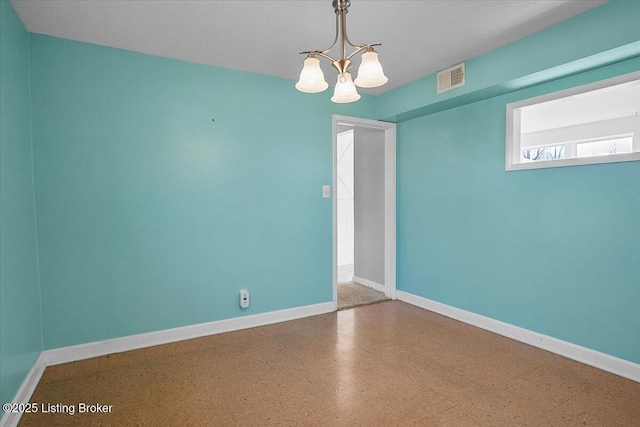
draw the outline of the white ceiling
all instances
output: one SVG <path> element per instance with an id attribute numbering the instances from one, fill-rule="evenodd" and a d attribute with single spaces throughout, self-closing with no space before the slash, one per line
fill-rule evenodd
<path id="1" fill-rule="evenodd" d="M 325 49 L 333 42 L 335 17 L 330 0 L 285 1 L 249 0 L 216 1 L 127 0 L 11 0 L 26 28 L 32 32 L 226 68 L 246 71 L 297 80 L 304 56 L 298 55 L 299 51 Z M 412 81 L 526 36 L 606 2 L 602 0 L 474 0 L 413 1 L 391 0 L 379 1 L 353 0 L 347 18 L 349 37 L 354 43 L 383 42 L 377 49 L 389 81 L 384 87 L 362 91 L 377 94 Z M 336 80 L 328 62 L 323 65 L 328 82 L 333 85 Z"/>

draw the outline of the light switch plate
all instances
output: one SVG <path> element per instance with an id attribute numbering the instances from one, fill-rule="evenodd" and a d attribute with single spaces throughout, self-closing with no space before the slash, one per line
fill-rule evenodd
<path id="1" fill-rule="evenodd" d="M 323 185 L 322 190 L 322 192 L 323 198 L 327 199 L 331 197 L 331 189 L 330 185 Z"/>

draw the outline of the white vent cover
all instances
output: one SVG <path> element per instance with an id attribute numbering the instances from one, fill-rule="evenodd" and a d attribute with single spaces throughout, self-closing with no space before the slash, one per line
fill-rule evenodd
<path id="1" fill-rule="evenodd" d="M 465 63 L 462 63 L 437 73 L 437 93 L 439 94 L 465 85 L 466 79 L 465 67 Z"/>

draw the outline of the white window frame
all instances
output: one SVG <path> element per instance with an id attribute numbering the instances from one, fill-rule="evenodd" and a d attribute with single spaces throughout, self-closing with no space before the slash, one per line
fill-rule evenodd
<path id="1" fill-rule="evenodd" d="M 511 171 L 572 166 L 633 161 L 640 161 L 640 130 L 635 133 L 633 143 L 634 152 L 621 154 L 602 156 L 586 157 L 524 163 L 520 163 L 521 150 L 520 113 L 520 108 L 571 96 L 629 82 L 640 79 L 640 71 L 620 76 L 577 87 L 507 104 L 506 109 L 506 147 L 505 170 Z M 586 142 L 586 139 L 581 141 L 566 141 L 564 144 L 568 146 L 577 142 Z M 590 140 L 602 140 L 607 138 L 601 137 L 595 137 Z M 550 146 L 563 145 L 563 143 L 549 143 Z M 566 147 L 565 156 L 571 154 Z"/>

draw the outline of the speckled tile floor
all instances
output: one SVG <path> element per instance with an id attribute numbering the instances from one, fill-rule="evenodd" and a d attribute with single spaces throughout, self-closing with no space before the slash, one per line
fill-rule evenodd
<path id="1" fill-rule="evenodd" d="M 391 301 L 289 322 L 159 346 L 47 368 L 31 400 L 43 404 L 67 404 L 77 409 L 74 416 L 66 413 L 24 414 L 19 426 L 259 426 L 263 425 L 374 426 L 603 426 L 640 426 L 640 384 L 397 301 Z M 81 403 L 111 405 L 111 413 L 78 414 L 77 407 Z"/>

